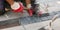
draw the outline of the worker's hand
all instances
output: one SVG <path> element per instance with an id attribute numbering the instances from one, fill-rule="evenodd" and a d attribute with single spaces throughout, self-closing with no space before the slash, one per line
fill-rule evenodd
<path id="1" fill-rule="evenodd" d="M 5 11 L 9 11 L 9 9 L 5 8 Z"/>

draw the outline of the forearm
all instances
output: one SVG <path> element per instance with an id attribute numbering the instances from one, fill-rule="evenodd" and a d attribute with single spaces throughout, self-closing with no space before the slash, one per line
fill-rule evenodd
<path id="1" fill-rule="evenodd" d="M 11 5 L 15 4 L 14 3 L 14 0 L 5 0 Z"/>
<path id="2" fill-rule="evenodd" d="M 27 8 L 30 8 L 31 6 L 31 1 L 30 0 L 26 0 L 26 4 Z"/>

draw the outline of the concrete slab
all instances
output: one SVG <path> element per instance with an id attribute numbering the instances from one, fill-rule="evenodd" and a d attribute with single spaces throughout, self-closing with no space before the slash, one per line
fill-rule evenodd
<path id="1" fill-rule="evenodd" d="M 48 25 L 51 20 L 47 21 L 41 22 L 31 24 L 18 26 L 13 27 L 9 28 L 1 29 L 2 30 L 37 30 L 47 25 Z M 55 19 L 57 20 L 52 23 L 52 28 L 55 30 L 60 30 L 60 18 L 58 18 L 59 19 Z"/>
<path id="2" fill-rule="evenodd" d="M 25 29 L 21 26 L 16 26 L 14 27 L 3 29 L 0 30 L 23 30 Z"/>
<path id="3" fill-rule="evenodd" d="M 42 27 L 47 25 L 50 21 L 46 21 L 44 22 L 40 22 L 31 24 L 25 25 L 18 26 L 9 28 L 1 29 L 2 30 L 37 30 Z"/>
<path id="4" fill-rule="evenodd" d="M 0 21 L 5 21 L 11 19 L 15 19 L 20 17 L 24 17 L 29 16 L 27 12 L 24 10 L 24 12 L 22 16 L 21 13 L 20 13 L 8 12 L 4 15 L 0 16 Z"/>

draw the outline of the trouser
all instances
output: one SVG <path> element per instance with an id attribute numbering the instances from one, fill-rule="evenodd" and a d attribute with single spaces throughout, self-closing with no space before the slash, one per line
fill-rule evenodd
<path id="1" fill-rule="evenodd" d="M 5 0 L 0 0 L 0 15 L 4 14 L 5 12 L 4 1 Z"/>
<path id="2" fill-rule="evenodd" d="M 3 10 L 4 8 L 4 0 L 0 0 L 0 10 Z"/>

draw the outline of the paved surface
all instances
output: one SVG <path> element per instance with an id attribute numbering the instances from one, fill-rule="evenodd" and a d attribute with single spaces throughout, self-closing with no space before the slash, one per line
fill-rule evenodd
<path id="1" fill-rule="evenodd" d="M 9 28 L 1 29 L 4 30 L 37 30 L 42 27 L 48 24 L 49 21 L 47 21 L 43 22 L 35 23 L 26 25 L 22 26 L 24 25 L 18 26 L 17 26 Z M 46 23 L 46 24 L 45 25 L 45 23 Z"/>
<path id="2" fill-rule="evenodd" d="M 1 29 L 4 30 L 38 30 L 43 27 L 49 24 L 50 21 L 46 21 L 42 22 L 34 23 L 31 24 L 18 26 L 13 27 L 9 28 Z M 59 18 L 57 19 L 56 20 L 52 25 L 52 28 L 55 30 L 60 30 L 60 18 Z M 57 26 L 57 24 L 58 24 L 58 25 Z"/>
<path id="3" fill-rule="evenodd" d="M 46 17 L 38 17 L 38 16 L 32 16 L 31 18 L 30 16 L 26 16 L 26 17 L 20 17 L 20 18 L 16 18 L 16 19 L 13 18 L 13 19 L 10 19 L 5 21 L 5 20 L 0 22 L 0 25 L 8 25 L 9 24 L 15 23 L 17 21 L 17 22 L 20 22 L 18 24 L 21 24 L 20 26 L 19 25 L 14 27 L 12 26 L 13 27 L 6 28 L 2 30 L 5 30 L 6 29 L 8 30 L 12 28 L 14 30 L 17 30 L 13 28 L 21 28 L 22 30 L 25 30 L 26 29 L 26 30 L 38 30 L 38 28 L 41 28 L 41 26 L 43 27 L 44 26 L 48 24 L 49 21 L 52 19 L 53 16 L 57 14 L 60 14 L 60 13 L 59 13 L 60 11 L 56 12 L 50 14 L 50 16 L 46 16 Z M 23 28 L 23 25 L 24 25 L 25 29 Z M 53 28 L 57 28 L 55 26 Z M 59 26 L 56 25 L 59 28 Z M 40 25 L 42 25 L 40 26 Z M 15 16 L 14 16 L 15 17 Z M 59 16 L 60 17 L 60 16 Z M 59 23 L 59 22 L 58 22 Z M 20 29 L 19 29 L 20 30 Z"/>

